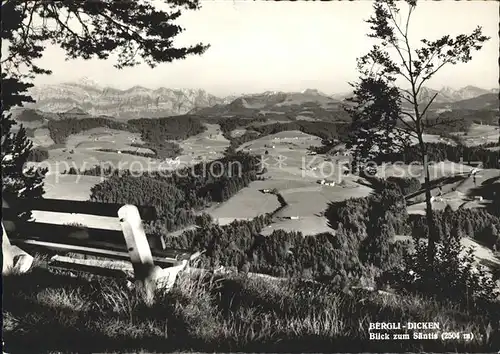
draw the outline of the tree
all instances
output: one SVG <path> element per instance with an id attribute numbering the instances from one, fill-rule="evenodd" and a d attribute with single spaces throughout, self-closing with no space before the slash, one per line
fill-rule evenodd
<path id="1" fill-rule="evenodd" d="M 208 45 L 198 44 L 187 47 L 174 47 L 172 39 L 184 30 L 174 22 L 181 14 L 181 9 L 194 10 L 199 8 L 199 0 L 174 0 L 164 1 L 170 10 L 161 10 L 153 5 L 151 1 L 116 1 L 112 0 L 90 1 L 24 1 L 2 0 L 2 21 L 1 38 L 7 45 L 7 50 L 2 49 L 2 97 L 1 118 L 2 136 L 1 145 L 3 193 L 6 198 L 19 196 L 37 198 L 43 194 L 43 178 L 46 171 L 33 169 L 27 170 L 23 168 L 33 144 L 27 139 L 25 130 L 21 127 L 17 133 L 12 132 L 12 127 L 15 123 L 8 112 L 13 106 L 21 106 L 25 102 L 35 102 L 25 91 L 34 85 L 29 82 L 38 74 L 51 74 L 50 70 L 38 66 L 34 61 L 44 55 L 45 43 L 49 41 L 61 47 L 69 59 L 79 58 L 88 59 L 94 58 L 107 59 L 112 54 L 117 54 L 116 68 L 130 67 L 138 64 L 142 61 L 153 67 L 158 63 L 170 62 L 194 54 L 201 54 L 208 49 Z"/>
<path id="2" fill-rule="evenodd" d="M 29 96 L 23 94 L 31 85 L 12 78 L 8 78 L 2 72 L 2 93 L 9 92 L 13 93 L 3 95 L 2 102 L 1 131 L 2 131 L 1 144 L 2 190 L 2 198 L 8 203 L 14 199 L 19 197 L 26 198 L 39 198 L 44 194 L 43 185 L 43 178 L 48 170 L 32 167 L 26 168 L 25 164 L 28 160 L 33 144 L 27 137 L 25 128 L 21 126 L 17 132 L 11 131 L 15 121 L 10 118 L 10 114 L 4 114 L 12 107 L 31 100 Z M 28 210 L 19 210 L 19 217 L 24 220 L 28 220 L 31 216 Z"/>
<path id="3" fill-rule="evenodd" d="M 479 50 L 488 37 L 482 35 L 482 30 L 479 26 L 469 35 L 460 34 L 454 38 L 447 35 L 433 41 L 421 39 L 422 47 L 415 48 L 410 45 L 409 32 L 411 17 L 417 6 L 416 0 L 406 0 L 409 9 L 403 26 L 400 21 L 399 10 L 394 0 L 377 0 L 373 5 L 374 13 L 366 22 L 371 25 L 368 36 L 381 42 L 373 46 L 370 52 L 358 59 L 357 66 L 360 76 L 359 81 L 350 85 L 354 88 L 354 97 L 349 99 L 350 105 L 345 108 L 352 117 L 351 131 L 346 145 L 354 151 L 354 163 L 356 167 L 377 155 L 406 149 L 411 143 L 411 138 L 416 138 L 420 160 L 424 167 L 425 177 L 426 221 L 428 226 L 429 237 L 427 255 L 429 262 L 434 260 L 436 237 L 432 211 L 430 177 L 428 165 L 427 145 L 424 143 L 423 136 L 427 129 L 431 129 L 439 125 L 453 124 L 452 119 L 430 120 L 428 116 L 429 109 L 437 94 L 427 100 L 422 95 L 422 86 L 446 65 L 453 65 L 460 62 L 465 63 L 471 60 L 471 52 Z M 405 82 L 409 89 L 400 87 L 396 82 Z M 406 110 L 401 109 L 403 101 L 411 107 Z"/>
<path id="4" fill-rule="evenodd" d="M 204 213 L 197 215 L 195 218 L 195 224 L 200 227 L 203 228 L 209 227 L 211 223 L 212 225 L 213 220 L 212 216 L 210 214 L 206 213 Z"/>
<path id="5" fill-rule="evenodd" d="M 387 221 L 387 217 L 385 214 L 384 217 L 375 221 L 375 225 L 372 226 L 366 238 L 362 243 L 360 249 L 360 257 L 362 261 L 374 264 L 376 266 L 381 268 L 385 267 L 390 255 L 390 243 L 393 238 L 395 233 L 391 226 Z"/>

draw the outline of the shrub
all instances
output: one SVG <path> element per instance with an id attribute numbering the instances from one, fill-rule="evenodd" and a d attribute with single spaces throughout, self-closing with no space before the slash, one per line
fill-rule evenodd
<path id="1" fill-rule="evenodd" d="M 415 252 L 407 254 L 402 267 L 393 269 L 385 273 L 379 280 L 379 285 L 390 284 L 405 292 L 409 292 L 435 298 L 441 301 L 448 302 L 452 301 L 459 304 L 465 308 L 482 308 L 495 302 L 500 294 L 490 273 L 482 266 L 477 264 L 472 247 L 466 250 L 460 243 L 461 234 L 459 230 L 454 229 L 446 235 L 442 242 L 437 244 L 435 259 L 432 265 L 428 260 L 426 243 L 415 237 Z"/>
<path id="2" fill-rule="evenodd" d="M 196 216 L 195 219 L 195 224 L 200 227 L 206 227 L 210 225 L 213 221 L 213 219 L 211 215 L 207 213 L 203 213 L 201 214 Z"/>
<path id="3" fill-rule="evenodd" d="M 36 147 L 31 150 L 28 155 L 27 161 L 34 162 L 41 162 L 48 159 L 49 158 L 49 154 L 47 149 Z"/>

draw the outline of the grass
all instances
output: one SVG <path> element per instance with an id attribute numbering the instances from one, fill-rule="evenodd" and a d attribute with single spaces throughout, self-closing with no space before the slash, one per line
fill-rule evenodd
<path id="1" fill-rule="evenodd" d="M 262 181 L 252 181 L 248 187 L 241 190 L 227 201 L 219 205 L 210 212 L 214 219 L 225 218 L 253 218 L 263 213 L 272 212 L 277 209 L 280 205 L 276 198 L 276 196 L 268 194 L 262 194 L 259 190 Z"/>
<path id="2" fill-rule="evenodd" d="M 485 313 L 465 313 L 452 304 L 443 304 L 414 296 L 381 295 L 376 293 L 346 292 L 310 283 L 305 283 L 292 280 L 280 283 L 258 278 L 234 275 L 225 277 L 182 275 L 171 293 L 158 292 L 155 303 L 147 306 L 136 291 L 115 280 L 93 277 L 77 277 L 50 273 L 38 263 L 30 273 L 4 277 L 4 339 L 7 352 L 35 352 L 118 352 L 129 351 L 165 352 L 178 350 L 187 351 L 251 351 L 326 352 L 394 351 L 449 351 L 490 352 L 500 347 L 499 331 Z M 369 322 L 391 322 L 422 321 L 439 322 L 444 330 L 471 332 L 476 336 L 472 342 L 430 340 L 424 341 L 368 341 Z"/>

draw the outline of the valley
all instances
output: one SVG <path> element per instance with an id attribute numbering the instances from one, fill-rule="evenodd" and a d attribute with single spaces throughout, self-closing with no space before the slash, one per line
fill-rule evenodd
<path id="1" fill-rule="evenodd" d="M 38 112 L 28 122 L 26 113 L 21 114 L 19 122 L 32 128 L 34 147 L 48 149 L 48 160 L 34 164 L 50 168 L 45 182 L 46 198 L 86 200 L 92 195 L 91 188 L 110 176 L 73 175 L 63 174 L 72 167 L 83 172 L 96 166 L 122 170 L 134 170 L 139 173 L 171 172 L 223 159 L 231 147 L 237 155 L 241 153 L 257 157 L 259 176 L 223 203 L 217 202 L 200 209 L 198 213 L 208 213 L 217 225 L 229 225 L 234 221 L 251 220 L 259 215 L 272 214 L 272 222 L 260 232 L 262 236 L 269 237 L 276 231 L 295 232 L 305 236 L 312 236 L 322 233 L 336 233 L 326 214 L 330 205 L 353 198 L 365 198 L 376 192 L 377 187 L 364 178 L 344 172 L 351 158 L 348 150 L 343 150 L 341 127 L 344 121 L 331 121 L 331 114 L 342 120 L 339 102 L 315 90 L 307 90 L 303 93 L 267 93 L 239 98 L 225 106 L 220 103 L 211 108 L 198 108 L 196 114 L 162 119 L 167 125 L 158 120 L 165 138 L 152 136 L 142 128 L 151 129 L 144 120 L 114 123 L 114 118 L 106 118 L 78 129 L 77 133 L 68 135 L 62 144 L 55 144 L 51 137 L 51 123 L 65 118 L 54 119 L 54 113 Z M 430 167 L 431 180 L 451 179 L 432 191 L 434 210 L 444 210 L 447 205 L 456 210 L 463 208 L 485 208 L 491 201 L 486 197 L 475 197 L 475 191 L 483 184 L 500 176 L 499 169 L 481 169 L 474 179 L 468 175 L 475 167 L 445 160 L 436 162 Z M 500 136 L 497 127 L 485 124 L 471 123 L 467 131 L 453 133 L 467 146 L 479 146 L 497 143 Z M 390 163 L 379 166 L 375 177 L 380 178 L 415 178 L 423 184 L 424 178 L 422 165 L 394 165 Z M 117 225 L 106 218 L 79 216 L 78 222 L 88 226 L 116 229 Z M 162 140 L 178 146 L 178 152 L 170 158 L 161 159 L 155 151 L 155 145 Z M 408 199 L 408 215 L 423 215 L 426 207 L 422 195 Z M 455 146 L 457 142 L 446 135 L 426 134 L 423 140 L 429 144 L 444 144 Z M 38 212 L 34 215 L 38 221 L 62 223 L 60 215 Z M 69 110 L 70 119 L 83 120 L 94 118 L 81 108 Z M 325 139 L 339 140 L 337 145 L 323 153 L 315 152 L 324 148 Z M 178 125 L 183 119 L 201 123 L 200 128 Z M 328 114 L 316 116 L 310 107 L 318 107 Z M 168 128 L 170 119 L 175 128 Z M 152 125 L 154 134 L 160 132 Z M 182 138 L 168 139 L 177 135 Z"/>

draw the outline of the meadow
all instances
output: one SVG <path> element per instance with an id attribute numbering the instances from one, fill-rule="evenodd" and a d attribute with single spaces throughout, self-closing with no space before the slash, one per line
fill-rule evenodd
<path id="1" fill-rule="evenodd" d="M 85 351 L 105 353 L 126 352 L 206 351 L 279 352 L 360 352 L 368 350 L 372 352 L 493 352 L 500 346 L 499 330 L 494 324 L 500 312 L 486 314 L 471 309 L 465 317 L 462 310 L 450 303 L 435 301 L 413 295 L 402 296 L 368 291 L 343 291 L 319 284 L 297 280 L 276 281 L 271 277 L 254 277 L 243 274 L 219 276 L 182 274 L 173 290 L 169 293 L 158 291 L 154 304 L 146 304 L 138 294 L 119 281 L 94 277 L 74 277 L 64 274 L 51 274 L 43 267 L 43 260 L 37 260 L 37 266 L 27 274 L 4 277 L 4 317 L 3 338 L 6 344 L 5 351 L 10 353 L 31 350 L 41 353 Z M 375 322 L 416 322 L 438 322 L 441 328 L 437 332 L 454 331 L 474 334 L 473 341 L 455 340 L 401 340 L 379 341 L 369 340 L 369 324 Z"/>

